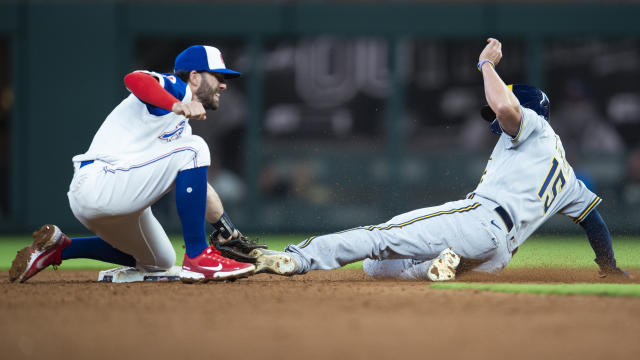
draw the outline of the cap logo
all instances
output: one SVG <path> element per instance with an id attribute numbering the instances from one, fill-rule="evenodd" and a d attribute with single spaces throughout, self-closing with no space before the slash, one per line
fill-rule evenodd
<path id="1" fill-rule="evenodd" d="M 204 46 L 206 53 L 208 65 L 210 70 L 219 69 L 225 69 L 226 67 L 222 59 L 222 54 L 217 48 L 209 46 Z"/>
<path id="2" fill-rule="evenodd" d="M 542 104 L 546 101 L 548 101 L 548 99 L 545 93 L 543 91 L 542 94 L 542 100 L 540 101 L 540 105 L 544 105 Z"/>

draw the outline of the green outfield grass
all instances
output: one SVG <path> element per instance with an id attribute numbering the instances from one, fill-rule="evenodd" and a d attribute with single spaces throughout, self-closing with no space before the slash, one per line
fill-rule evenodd
<path id="1" fill-rule="evenodd" d="M 430 289 L 457 290 L 481 290 L 511 293 L 529 293 L 547 295 L 593 295 L 616 296 L 623 296 L 640 297 L 640 285 L 636 284 L 510 284 L 506 283 L 502 284 L 498 283 L 494 284 L 453 282 L 449 283 L 435 283 L 430 285 Z"/>
<path id="2" fill-rule="evenodd" d="M 555 267 L 586 268 L 595 266 L 593 260 L 594 256 L 593 251 L 585 237 L 579 236 L 541 236 L 529 239 L 522 247 L 509 265 L 510 268 L 539 267 Z M 614 249 L 619 266 L 623 268 L 640 268 L 640 237 L 617 237 L 614 241 Z M 17 251 L 31 243 L 31 236 L 0 236 L 0 270 L 8 270 Z M 267 243 L 271 249 L 281 250 L 290 243 L 298 243 L 304 240 L 306 236 L 282 235 L 262 236 L 259 241 Z M 106 269 L 114 266 L 108 264 L 91 260 L 78 259 L 65 261 L 61 269 Z M 181 263 L 184 252 L 181 237 L 171 237 L 177 256 L 177 262 Z M 361 268 L 361 261 L 347 266 L 351 268 Z"/>

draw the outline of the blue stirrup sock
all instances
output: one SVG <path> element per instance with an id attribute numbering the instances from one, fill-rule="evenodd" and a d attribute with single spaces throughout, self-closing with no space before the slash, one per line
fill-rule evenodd
<path id="1" fill-rule="evenodd" d="M 62 260 L 82 258 L 97 260 L 120 265 L 132 267 L 136 267 L 136 261 L 134 257 L 119 250 L 113 247 L 102 239 L 100 237 L 94 236 L 95 237 L 73 238 L 71 244 L 62 251 Z"/>
<path id="2" fill-rule="evenodd" d="M 208 246 L 206 235 L 205 220 L 207 188 L 207 176 L 208 166 L 180 171 L 177 175 L 175 185 L 177 210 L 182 225 L 182 229 L 187 257 L 193 258 L 201 254 Z"/>
<path id="3" fill-rule="evenodd" d="M 606 264 L 613 268 L 617 267 L 614 255 L 611 236 L 607 226 L 597 209 L 593 209 L 590 214 L 579 223 L 584 229 L 587 235 L 590 244 L 596 255 L 596 263 L 601 264 L 601 263 Z"/>

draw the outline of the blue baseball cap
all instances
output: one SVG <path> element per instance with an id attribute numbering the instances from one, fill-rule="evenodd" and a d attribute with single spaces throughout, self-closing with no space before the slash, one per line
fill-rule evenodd
<path id="1" fill-rule="evenodd" d="M 241 76 L 242 73 L 226 68 L 222 55 L 219 49 L 211 46 L 198 45 L 194 45 L 181 52 L 176 58 L 174 66 L 174 72 L 181 71 L 205 71 L 224 74 L 224 78 L 229 79 Z"/>
<path id="2" fill-rule="evenodd" d="M 541 116 L 549 123 L 550 107 L 550 101 L 546 94 L 541 90 L 533 86 L 522 84 L 509 84 L 508 87 L 514 94 L 519 101 L 521 106 L 531 109 Z M 496 116 L 492 109 L 488 105 L 484 105 L 481 109 L 481 114 L 484 119 L 489 122 L 493 122 L 496 118 Z"/>

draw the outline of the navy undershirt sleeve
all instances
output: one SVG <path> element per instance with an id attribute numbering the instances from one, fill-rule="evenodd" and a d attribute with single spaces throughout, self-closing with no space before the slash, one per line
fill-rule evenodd
<path id="1" fill-rule="evenodd" d="M 605 266 L 609 266 L 612 268 L 616 268 L 616 263 L 612 246 L 612 242 L 610 233 L 606 224 L 598 211 L 594 209 L 580 224 L 584 229 L 587 235 L 590 244 L 596 255 L 596 263 L 602 267 Z"/>

